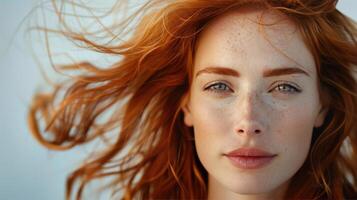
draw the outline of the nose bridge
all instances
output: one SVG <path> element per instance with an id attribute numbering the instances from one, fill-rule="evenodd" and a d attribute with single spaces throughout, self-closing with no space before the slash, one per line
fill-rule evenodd
<path id="1" fill-rule="evenodd" d="M 241 95 L 238 102 L 238 106 L 241 111 L 242 115 L 246 117 L 243 118 L 253 119 L 256 118 L 259 110 L 259 107 L 261 107 L 261 100 L 259 95 L 257 91 L 248 91 L 244 93 L 246 94 L 241 94 Z"/>
<path id="2" fill-rule="evenodd" d="M 234 111 L 237 112 L 238 117 L 237 118 L 235 130 L 238 133 L 261 133 L 265 131 L 264 129 L 265 129 L 262 123 L 262 119 L 264 110 L 264 104 L 261 96 L 255 89 L 254 91 L 250 91 L 242 92 L 245 94 L 241 94 L 239 98 L 238 96 L 237 107 L 237 108 L 239 108 Z"/>

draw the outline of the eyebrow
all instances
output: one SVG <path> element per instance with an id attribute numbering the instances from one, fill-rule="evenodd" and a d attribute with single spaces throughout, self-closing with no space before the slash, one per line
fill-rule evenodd
<path id="1" fill-rule="evenodd" d="M 293 67 L 284 67 L 280 68 L 268 69 L 263 72 L 263 77 L 267 77 L 278 76 L 293 74 L 303 74 L 307 76 L 310 76 L 307 72 L 299 68 Z M 240 73 L 234 69 L 222 67 L 208 67 L 201 70 L 196 73 L 196 77 L 204 73 L 211 73 L 225 75 L 237 77 L 240 77 Z"/>

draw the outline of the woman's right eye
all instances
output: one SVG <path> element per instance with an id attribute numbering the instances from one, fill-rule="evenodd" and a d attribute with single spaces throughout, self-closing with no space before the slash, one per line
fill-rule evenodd
<path id="1" fill-rule="evenodd" d="M 233 92 L 233 90 L 225 83 L 221 82 L 218 82 L 214 83 L 210 85 L 203 89 L 206 91 L 206 90 L 212 92 L 218 93 L 222 93 Z"/>

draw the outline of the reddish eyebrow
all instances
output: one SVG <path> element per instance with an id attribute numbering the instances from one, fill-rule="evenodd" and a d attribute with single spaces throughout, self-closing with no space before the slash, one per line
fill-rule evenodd
<path id="1" fill-rule="evenodd" d="M 279 76 L 283 75 L 294 74 L 306 74 L 304 75 L 310 76 L 307 72 L 299 68 L 293 67 L 289 67 L 287 68 L 283 68 L 269 69 L 263 72 L 263 77 Z"/>
<path id="2" fill-rule="evenodd" d="M 279 76 L 291 74 L 304 74 L 308 76 L 309 76 L 309 74 L 303 70 L 299 68 L 291 67 L 284 67 L 286 68 L 281 68 L 269 69 L 263 72 L 263 77 Z M 212 73 L 237 77 L 241 76 L 240 75 L 240 73 L 234 69 L 222 67 L 208 67 L 201 70 L 196 73 L 196 77 L 201 74 L 204 73 Z"/>
<path id="3" fill-rule="evenodd" d="M 238 77 L 240 76 L 239 72 L 230 68 L 218 67 L 208 67 L 206 68 L 205 68 L 201 70 L 196 73 L 196 77 L 201 74 L 204 73 L 213 73 L 217 74 L 233 76 Z"/>

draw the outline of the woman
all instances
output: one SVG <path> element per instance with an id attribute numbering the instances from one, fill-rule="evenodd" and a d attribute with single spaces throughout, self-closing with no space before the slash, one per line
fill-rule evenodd
<path id="1" fill-rule="evenodd" d="M 357 198 L 357 124 L 357 85 L 353 74 L 357 63 L 356 24 L 335 8 L 337 1 L 328 0 L 320 1 L 219 0 L 215 1 L 190 0 L 150 1 L 131 19 L 145 12 L 132 37 L 118 45 L 100 44 L 88 40 L 84 33 L 64 32 L 72 39 L 86 44 L 95 50 L 103 53 L 120 55 L 124 58 L 105 70 L 87 62 L 72 64 L 69 68 L 86 70 L 72 81 L 70 85 L 61 84 L 50 94 L 37 94 L 29 113 L 29 125 L 36 139 L 48 148 L 62 150 L 87 143 L 95 139 L 104 139 L 105 147 L 71 174 L 67 181 L 67 200 L 74 192 L 79 200 L 84 188 L 91 180 L 112 177 L 108 187 L 125 199 L 346 199 Z M 46 125 L 44 132 L 38 125 L 44 121 Z M 80 183 L 79 188 L 74 188 L 76 181 Z M 64 96 L 60 96 L 60 91 L 65 91 Z M 39 112 L 43 118 L 37 118 Z M 111 118 L 105 117 L 110 112 Z"/>

